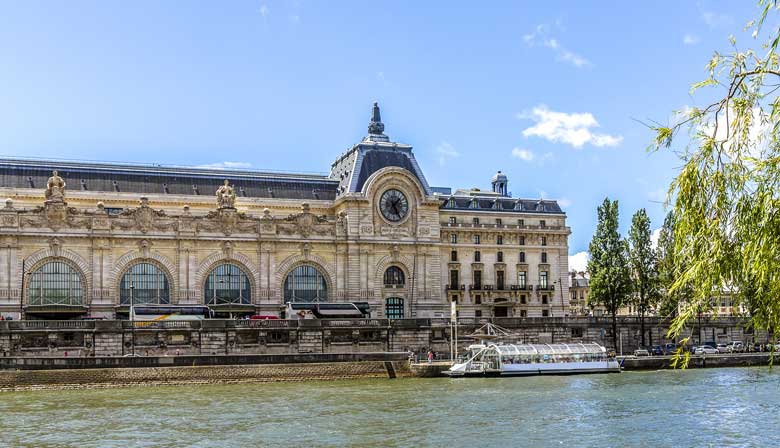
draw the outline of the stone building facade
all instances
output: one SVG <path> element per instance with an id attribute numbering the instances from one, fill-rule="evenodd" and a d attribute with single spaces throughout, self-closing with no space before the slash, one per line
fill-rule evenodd
<path id="1" fill-rule="evenodd" d="M 337 158 L 327 175 L 290 174 L 187 168 L 50 161 L 0 160 L 0 197 L 8 198 L 0 212 L 0 314 L 17 318 L 46 318 L 113 317 L 127 315 L 130 303 L 150 305 L 208 305 L 221 314 L 280 314 L 287 302 L 368 302 L 372 317 L 403 318 L 448 316 L 451 301 L 457 301 L 462 316 L 562 316 L 568 313 L 568 229 L 565 214 L 555 201 L 510 198 L 507 177 L 499 172 L 493 179 L 492 192 L 430 187 L 409 145 L 393 142 L 387 136 L 375 103 L 367 136 Z"/>

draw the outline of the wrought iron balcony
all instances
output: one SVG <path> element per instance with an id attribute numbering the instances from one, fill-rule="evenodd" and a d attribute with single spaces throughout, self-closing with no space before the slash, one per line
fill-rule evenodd
<path id="1" fill-rule="evenodd" d="M 546 285 L 537 285 L 536 288 L 537 291 L 554 291 L 554 284 L 550 284 Z"/>

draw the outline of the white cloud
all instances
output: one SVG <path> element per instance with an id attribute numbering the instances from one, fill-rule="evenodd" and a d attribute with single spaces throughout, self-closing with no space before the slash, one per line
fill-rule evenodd
<path id="1" fill-rule="evenodd" d="M 562 199 L 558 199 L 557 202 L 560 207 L 566 208 L 572 205 L 572 201 L 570 199 L 564 198 L 560 198 Z"/>
<path id="2" fill-rule="evenodd" d="M 439 156 L 439 163 L 442 167 L 446 164 L 447 160 L 452 158 L 456 158 L 460 155 L 450 143 L 445 141 L 436 147 L 436 152 Z"/>
<path id="3" fill-rule="evenodd" d="M 515 147 L 512 151 L 511 155 L 524 161 L 530 161 L 534 160 L 534 153 L 529 150 Z"/>
<path id="4" fill-rule="evenodd" d="M 700 39 L 697 35 L 689 33 L 686 33 L 683 37 L 683 43 L 686 45 L 694 45 L 698 43 L 699 43 Z"/>
<path id="5" fill-rule="evenodd" d="M 728 26 L 733 23 L 733 19 L 730 15 L 722 13 L 718 13 L 710 10 L 702 11 L 701 16 L 702 20 L 711 28 L 717 28 L 723 26 Z"/>
<path id="6" fill-rule="evenodd" d="M 653 249 L 657 249 L 661 230 L 661 228 L 656 228 L 658 229 L 653 230 L 651 234 L 651 244 Z"/>
<path id="7" fill-rule="evenodd" d="M 522 39 L 528 47 L 533 47 L 539 45 L 548 48 L 554 52 L 557 60 L 565 62 L 579 68 L 582 67 L 592 65 L 586 58 L 569 50 L 562 45 L 558 39 L 550 35 L 550 27 L 544 23 L 537 26 L 533 32 L 523 35 Z"/>
<path id="8" fill-rule="evenodd" d="M 589 258 L 589 253 L 585 251 L 582 251 L 568 257 L 569 271 L 586 272 L 587 270 L 587 265 Z"/>
<path id="9" fill-rule="evenodd" d="M 586 144 L 598 147 L 617 146 L 622 142 L 623 137 L 591 132 L 590 128 L 598 128 L 599 124 L 591 113 L 566 113 L 549 110 L 545 105 L 538 105 L 529 113 L 522 113 L 517 116 L 521 119 L 531 119 L 537 123 L 523 131 L 524 137 L 535 136 L 540 137 L 555 143 L 562 142 L 579 149 Z"/>
<path id="10" fill-rule="evenodd" d="M 204 164 L 195 166 L 195 168 L 210 169 L 222 169 L 226 170 L 235 169 L 247 169 L 252 167 L 251 163 L 245 162 L 237 162 L 225 161 L 216 163 Z"/>

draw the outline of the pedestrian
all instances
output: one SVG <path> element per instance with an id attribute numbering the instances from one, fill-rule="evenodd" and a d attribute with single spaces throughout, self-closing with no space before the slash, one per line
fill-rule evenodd
<path id="1" fill-rule="evenodd" d="M 434 355 L 433 351 L 431 351 L 429 350 L 427 354 L 428 363 L 431 364 L 433 360 Z"/>

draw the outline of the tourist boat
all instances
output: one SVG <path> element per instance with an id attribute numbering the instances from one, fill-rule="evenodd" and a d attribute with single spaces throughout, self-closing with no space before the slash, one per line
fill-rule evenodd
<path id="1" fill-rule="evenodd" d="M 546 344 L 514 344 L 492 343 L 471 345 L 465 355 L 461 358 L 463 362 L 456 363 L 444 373 L 451 377 L 476 376 L 521 376 L 555 374 L 576 374 L 620 372 L 620 365 L 614 357 L 610 357 L 604 347 L 596 343 Z"/>

